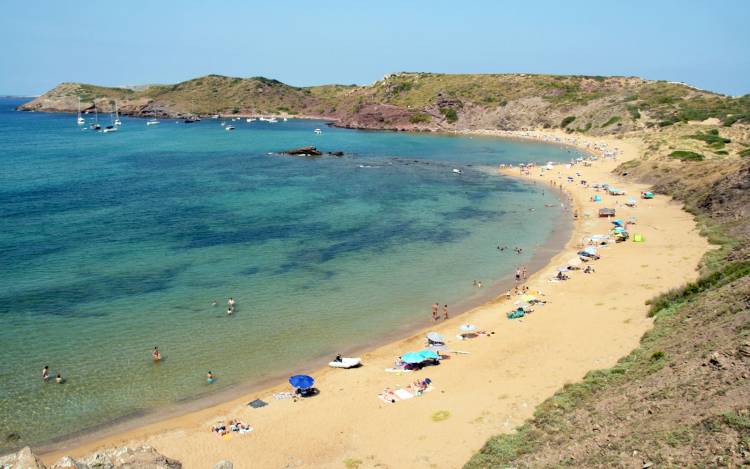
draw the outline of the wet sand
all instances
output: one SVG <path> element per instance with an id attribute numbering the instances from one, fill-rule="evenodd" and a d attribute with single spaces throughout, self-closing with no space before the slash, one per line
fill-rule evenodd
<path id="1" fill-rule="evenodd" d="M 362 354 L 365 366 L 350 370 L 321 369 L 312 371 L 321 394 L 312 398 L 275 400 L 272 393 L 290 390 L 285 382 L 201 410 L 174 417 L 43 455 L 44 462 L 54 462 L 63 454 L 79 456 L 105 446 L 149 444 L 167 456 L 179 459 L 187 469 L 210 467 L 221 459 L 233 460 L 235 467 L 342 467 L 347 463 L 361 467 L 461 467 L 493 434 L 511 430 L 532 415 L 534 407 L 566 383 L 578 380 L 589 370 L 608 367 L 637 346 L 640 336 L 651 327 L 645 301 L 662 291 L 678 286 L 697 277 L 696 267 L 709 245 L 700 237 L 691 216 L 666 197 L 638 201 L 637 208 L 616 207 L 620 218 L 638 217 L 631 233 L 643 233 L 646 243 L 625 242 L 601 249 L 602 258 L 594 263 L 595 274 L 573 272 L 569 281 L 554 283 L 549 281 L 558 267 L 574 256 L 584 236 L 608 232 L 610 221 L 596 217 L 596 210 L 635 197 L 646 187 L 618 181 L 608 173 L 619 163 L 639 156 L 638 142 L 585 138 L 589 142 L 620 148 L 618 160 L 600 159 L 590 167 L 557 165 L 540 178 L 538 169 L 523 177 L 515 167 L 504 173 L 542 183 L 559 183 L 572 199 L 579 216 L 567 245 L 525 283 L 532 290 L 540 290 L 548 303 L 522 319 L 508 320 L 505 315 L 519 298 L 497 298 L 462 315 L 429 327 L 447 337 L 449 350 L 469 353 L 452 354 L 439 365 L 408 374 L 385 373 L 401 353 L 423 349 L 425 330 Z M 418 397 L 391 404 L 376 398 L 384 388 L 404 387 L 427 376 L 433 381 L 434 390 Z M 589 202 L 594 190 L 565 180 L 578 171 L 589 182 L 613 182 L 628 194 L 616 198 L 600 192 L 602 203 Z M 208 430 L 217 420 L 236 417 L 254 426 L 253 433 L 222 439 Z M 529 138 L 567 145 L 564 135 L 536 134 L 480 133 L 508 137 Z M 458 325 L 469 322 L 493 334 L 458 341 Z M 257 410 L 245 404 L 258 397 L 270 404 Z M 530 216 L 545 216 L 544 210 L 561 210 L 552 207 L 531 212 Z"/>

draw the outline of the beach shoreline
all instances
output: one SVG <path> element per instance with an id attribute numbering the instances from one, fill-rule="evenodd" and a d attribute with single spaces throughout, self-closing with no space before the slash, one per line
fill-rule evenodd
<path id="1" fill-rule="evenodd" d="M 248 395 L 232 399 L 204 408 L 119 432 L 98 438 L 96 435 L 86 434 L 75 440 L 66 440 L 59 448 L 43 452 L 42 459 L 46 462 L 53 463 L 63 454 L 77 456 L 87 453 L 99 447 L 119 445 L 131 442 L 147 443 L 155 447 L 164 454 L 182 460 L 186 467 L 202 467 L 211 465 L 214 461 L 207 460 L 203 466 L 195 463 L 206 458 L 214 458 L 209 445 L 204 448 L 190 448 L 190 442 L 181 447 L 176 441 L 175 435 L 188 433 L 193 444 L 203 444 L 204 440 L 216 438 L 206 430 L 206 422 L 216 420 L 216 416 L 224 414 L 248 412 L 244 403 L 256 397 L 266 398 L 277 390 L 286 390 L 289 386 L 281 382 L 258 391 L 248 391 Z M 563 382 L 580 378 L 581 373 L 592 368 L 592 364 L 606 366 L 635 347 L 640 336 L 651 327 L 651 321 L 645 317 L 645 307 L 641 301 L 640 308 L 630 307 L 636 311 L 629 311 L 627 333 L 618 332 L 616 347 L 609 347 L 608 353 L 586 362 L 572 369 L 568 369 L 555 379 L 542 381 L 543 385 L 523 399 L 524 406 L 517 403 L 513 418 L 506 421 L 508 425 L 497 425 L 498 421 L 493 421 L 491 428 L 486 428 L 478 435 L 471 435 L 468 452 L 452 451 L 450 460 L 454 462 L 462 461 L 485 442 L 486 437 L 505 428 L 510 430 L 529 416 L 536 404 L 560 386 L 561 377 Z M 363 373 L 368 373 L 367 381 L 374 380 L 385 383 L 393 380 L 380 371 L 385 357 L 398 356 L 397 351 L 405 351 L 421 341 L 424 333 L 433 328 L 441 332 L 461 323 L 464 319 L 479 323 L 481 327 L 491 323 L 490 313 L 495 309 L 506 304 L 507 300 L 500 295 L 456 317 L 435 327 L 421 328 L 414 332 L 409 333 L 408 337 L 396 338 L 384 344 L 376 345 L 374 349 L 364 353 L 365 367 L 349 372 L 327 368 L 319 369 L 312 366 L 322 390 L 331 389 L 349 379 L 355 379 Z M 595 153 L 616 140 L 612 139 L 597 139 L 588 137 L 584 140 L 597 142 L 595 147 L 570 142 L 569 136 L 552 132 L 533 132 L 471 131 L 464 134 L 506 138 L 516 138 L 539 141 L 554 144 L 570 145 L 587 152 Z M 346 446 L 339 449 L 340 453 L 333 452 L 323 443 L 316 449 L 315 442 L 318 438 L 312 438 L 312 447 L 306 447 L 306 452 L 312 452 L 314 456 L 304 459 L 302 466 L 335 466 L 333 462 L 341 463 L 339 456 L 360 451 L 364 454 L 374 453 L 375 459 L 380 460 L 385 457 L 374 449 L 382 446 L 348 441 Z M 561 249 L 548 257 L 549 261 L 528 279 L 526 283 L 538 285 L 549 270 L 560 263 L 576 249 L 582 236 L 595 229 L 585 224 L 590 221 L 582 216 L 570 230 L 570 236 Z M 701 238 L 701 242 L 691 238 L 691 252 L 682 256 L 683 260 L 678 264 L 683 273 L 680 279 L 659 279 L 668 284 L 659 287 L 668 287 L 678 281 L 690 279 L 695 275 L 694 269 L 708 244 Z M 574 209 L 580 214 L 585 214 L 587 204 L 581 188 L 575 187 L 570 191 L 564 191 L 565 197 L 572 197 Z M 616 163 L 614 160 L 597 162 L 598 176 L 606 175 L 610 180 L 615 178 L 610 174 Z M 671 212 L 680 211 L 684 216 L 680 218 L 681 227 L 693 224 L 692 218 L 678 207 L 666 204 L 660 208 Z M 283 405 L 290 402 L 272 401 L 269 411 L 278 410 L 280 414 L 295 414 L 295 410 Z M 460 357 L 454 357 L 442 366 L 426 373 L 440 375 L 444 368 L 455 368 L 453 361 L 465 360 Z M 256 423 L 255 415 L 251 414 L 246 417 L 256 427 L 258 432 L 270 433 L 271 426 L 263 426 L 263 422 Z M 553 308 L 548 305 L 539 312 L 529 317 L 526 323 L 539 324 L 537 317 L 546 316 L 548 311 Z M 324 407 L 325 396 L 320 396 L 304 403 L 303 407 Z M 229 451 L 227 458 L 234 460 L 237 467 L 241 467 L 244 451 L 234 452 Z M 498 328 L 509 329 L 515 321 L 508 322 L 503 316 L 500 321 L 492 324 L 487 330 Z M 270 457 L 261 461 L 256 459 L 257 464 L 266 467 L 277 467 L 279 460 Z M 474 348 L 486 342 L 484 338 L 459 344 L 468 348 Z M 523 342 L 522 346 L 531 348 L 544 346 L 532 338 L 530 342 Z M 404 408 L 411 404 L 422 404 L 437 396 L 429 395 L 419 402 L 398 404 Z M 438 387 L 444 388 L 448 376 L 433 379 Z M 525 177 L 515 173 L 516 168 L 503 171 L 503 174 L 529 180 Z M 339 420 L 344 419 L 352 420 L 357 419 L 353 416 L 342 416 L 329 419 L 343 425 Z M 267 411 L 262 415 L 269 424 L 277 422 L 277 418 L 269 417 Z M 630 149 L 623 151 L 630 157 L 637 157 L 637 150 Z M 265 439 L 255 434 L 245 440 L 249 443 L 255 438 L 261 441 Z M 518 339 L 507 333 L 503 335 L 510 343 Z M 495 364 L 512 378 L 513 372 L 500 365 Z M 546 179 L 530 177 L 536 181 L 549 184 Z M 647 296 L 653 296 L 660 291 L 655 289 Z M 692 266 L 693 270 L 684 271 L 686 266 Z M 380 443 L 388 443 L 387 439 L 380 438 Z M 236 448 L 236 445 L 226 445 L 227 449 Z M 417 461 L 410 465 L 425 466 Z M 412 377 L 425 375 L 423 373 L 414 373 Z M 410 417 L 407 415 L 395 420 L 399 421 Z M 628 192 L 632 191 L 630 187 L 638 185 L 628 184 Z M 690 233 L 691 236 L 698 237 L 698 233 Z M 361 399 L 374 399 L 369 395 Z M 466 360 L 472 360 L 474 356 L 470 355 Z M 330 409 L 317 415 L 325 415 Z M 451 383 L 458 388 L 460 383 Z M 480 354 L 480 350 L 470 352 Z M 442 445 L 446 442 L 438 438 Z M 553 299 L 553 305 L 559 300 Z M 370 418 L 377 414 L 368 414 Z M 545 290 L 553 287 L 544 286 Z"/>

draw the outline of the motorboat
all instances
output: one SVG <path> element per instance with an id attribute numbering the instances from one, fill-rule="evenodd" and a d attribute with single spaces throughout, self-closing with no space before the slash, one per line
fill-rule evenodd
<path id="1" fill-rule="evenodd" d="M 105 133 L 116 132 L 118 129 L 113 125 L 112 125 L 105 127 L 102 132 Z"/>
<path id="2" fill-rule="evenodd" d="M 329 361 L 329 366 L 335 368 L 345 368 L 343 369 L 353 368 L 361 365 L 362 361 L 360 357 L 353 357 L 345 358 L 347 357 L 342 357 L 330 362 Z"/>
<path id="3" fill-rule="evenodd" d="M 160 123 L 160 121 L 156 119 L 151 119 L 146 122 L 147 127 L 148 126 L 161 124 Z"/>
<path id="4" fill-rule="evenodd" d="M 322 133 L 321 129 L 317 128 L 315 130 L 314 128 L 314 133 L 317 134 L 322 134 Z"/>
<path id="5" fill-rule="evenodd" d="M 80 101 L 80 96 L 78 99 L 78 109 L 77 124 L 80 125 L 84 125 L 85 123 L 85 119 L 81 116 Z"/>
<path id="6" fill-rule="evenodd" d="M 225 127 L 226 132 L 227 131 L 230 131 L 235 130 L 235 127 L 231 125 L 229 125 Z"/>
<path id="7" fill-rule="evenodd" d="M 246 121 L 248 123 L 254 122 L 257 119 L 251 118 L 247 118 Z"/>
<path id="8" fill-rule="evenodd" d="M 458 175 L 462 174 L 462 171 L 460 169 L 456 168 L 452 169 L 452 171 L 454 174 L 460 174 Z"/>
<path id="9" fill-rule="evenodd" d="M 117 126 L 121 126 L 122 124 L 120 119 L 116 101 L 115 101 L 114 105 L 115 107 L 114 120 L 113 125 Z"/>

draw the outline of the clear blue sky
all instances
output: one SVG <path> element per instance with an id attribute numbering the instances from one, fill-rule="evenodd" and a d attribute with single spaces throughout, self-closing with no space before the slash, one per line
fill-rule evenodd
<path id="1" fill-rule="evenodd" d="M 315 1 L 278 0 L 262 1 L 112 1 L 3 0 L 0 11 L 0 94 L 38 94 L 65 80 L 110 85 L 175 82 L 211 73 L 245 77 L 263 75 L 294 85 L 333 83 L 369 83 L 390 72 L 419 71 L 458 73 L 495 73 L 516 72 L 603 75 L 628 75 L 687 82 L 699 87 L 734 95 L 750 93 L 750 0 L 694 1 L 575 1 L 443 1 L 439 0 Z"/>

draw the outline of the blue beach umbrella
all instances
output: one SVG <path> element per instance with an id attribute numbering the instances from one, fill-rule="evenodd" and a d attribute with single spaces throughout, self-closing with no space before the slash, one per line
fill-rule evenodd
<path id="1" fill-rule="evenodd" d="M 618 226 L 614 228 L 614 231 L 618 233 L 625 232 L 625 228 L 620 226 Z"/>
<path id="2" fill-rule="evenodd" d="M 424 359 L 431 360 L 436 360 L 440 359 L 440 355 L 434 351 L 432 350 L 425 349 L 419 352 L 418 352 Z"/>
<path id="3" fill-rule="evenodd" d="M 289 378 L 289 382 L 293 387 L 301 389 L 308 389 L 312 387 L 314 383 L 314 379 L 310 376 L 306 375 L 295 375 Z"/>
<path id="4" fill-rule="evenodd" d="M 410 364 L 415 364 L 424 362 L 427 359 L 419 352 L 409 352 L 401 356 L 401 360 L 405 363 Z"/>
<path id="5" fill-rule="evenodd" d="M 472 332 L 476 330 L 478 328 L 474 325 L 468 324 L 463 324 L 465 325 L 462 325 L 458 328 L 463 332 Z"/>
<path id="6" fill-rule="evenodd" d="M 623 225 L 623 221 L 620 219 L 616 219 L 611 223 L 617 226 L 621 226 Z"/>

